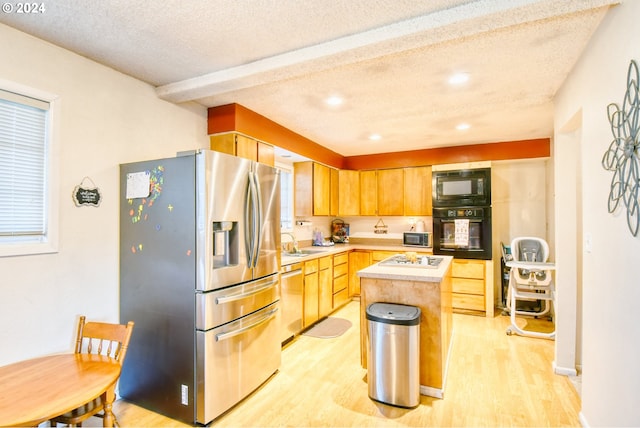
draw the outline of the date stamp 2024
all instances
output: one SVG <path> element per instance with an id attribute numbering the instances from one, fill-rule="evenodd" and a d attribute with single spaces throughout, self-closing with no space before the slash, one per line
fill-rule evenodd
<path id="1" fill-rule="evenodd" d="M 42 14 L 46 12 L 45 3 L 41 2 L 19 2 L 15 3 L 7 2 L 3 2 L 1 8 L 2 12 L 8 14 Z"/>

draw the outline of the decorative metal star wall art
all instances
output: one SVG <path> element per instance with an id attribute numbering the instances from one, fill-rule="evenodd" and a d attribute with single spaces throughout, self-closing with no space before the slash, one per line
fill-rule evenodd
<path id="1" fill-rule="evenodd" d="M 603 157 L 602 164 L 605 170 L 614 172 L 611 183 L 608 201 L 608 210 L 611 214 L 616 210 L 622 201 L 626 210 L 627 224 L 633 236 L 637 236 L 640 223 L 639 189 L 640 185 L 640 135 L 639 130 L 640 108 L 639 73 L 637 64 L 632 59 L 627 74 L 627 87 L 621 109 L 615 102 L 608 105 L 607 112 L 612 131 L 613 139 Z"/>

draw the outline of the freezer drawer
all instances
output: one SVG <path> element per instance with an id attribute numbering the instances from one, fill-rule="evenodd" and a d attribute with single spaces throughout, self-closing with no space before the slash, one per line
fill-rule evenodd
<path id="1" fill-rule="evenodd" d="M 280 274 L 275 274 L 268 277 L 219 290 L 196 294 L 196 330 L 208 330 L 244 316 L 273 303 L 279 299 L 278 284 Z"/>
<path id="2" fill-rule="evenodd" d="M 196 331 L 196 371 L 197 387 L 196 402 L 198 423 L 207 424 L 240 401 L 263 383 L 278 370 L 281 360 L 281 344 L 279 338 L 279 301 L 259 311 L 232 322 L 206 332 Z"/>

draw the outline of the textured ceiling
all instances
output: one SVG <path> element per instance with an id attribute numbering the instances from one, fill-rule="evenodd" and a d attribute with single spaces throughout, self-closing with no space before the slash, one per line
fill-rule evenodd
<path id="1" fill-rule="evenodd" d="M 544 138 L 553 136 L 553 98 L 610 6 L 618 1 L 605 0 L 231 0 L 59 0 L 45 3 L 45 13 L 32 15 L 0 13 L 0 22 L 75 52 L 156 86 L 158 96 L 173 102 L 195 101 L 209 107 L 237 102 L 344 156 L 467 144 Z M 466 72 L 470 77 L 467 83 L 453 88 L 446 81 L 453 72 Z M 344 96 L 344 104 L 330 108 L 323 102 L 330 94 Z M 382 136 L 376 143 L 367 138 L 374 132 Z M 464 122 L 471 128 L 460 132 L 455 126 Z"/>

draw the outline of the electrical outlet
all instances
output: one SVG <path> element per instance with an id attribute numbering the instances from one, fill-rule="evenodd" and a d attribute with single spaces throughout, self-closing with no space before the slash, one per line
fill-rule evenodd
<path id="1" fill-rule="evenodd" d="M 188 386 L 183 384 L 182 386 L 181 384 L 181 404 L 184 405 L 188 405 Z"/>

